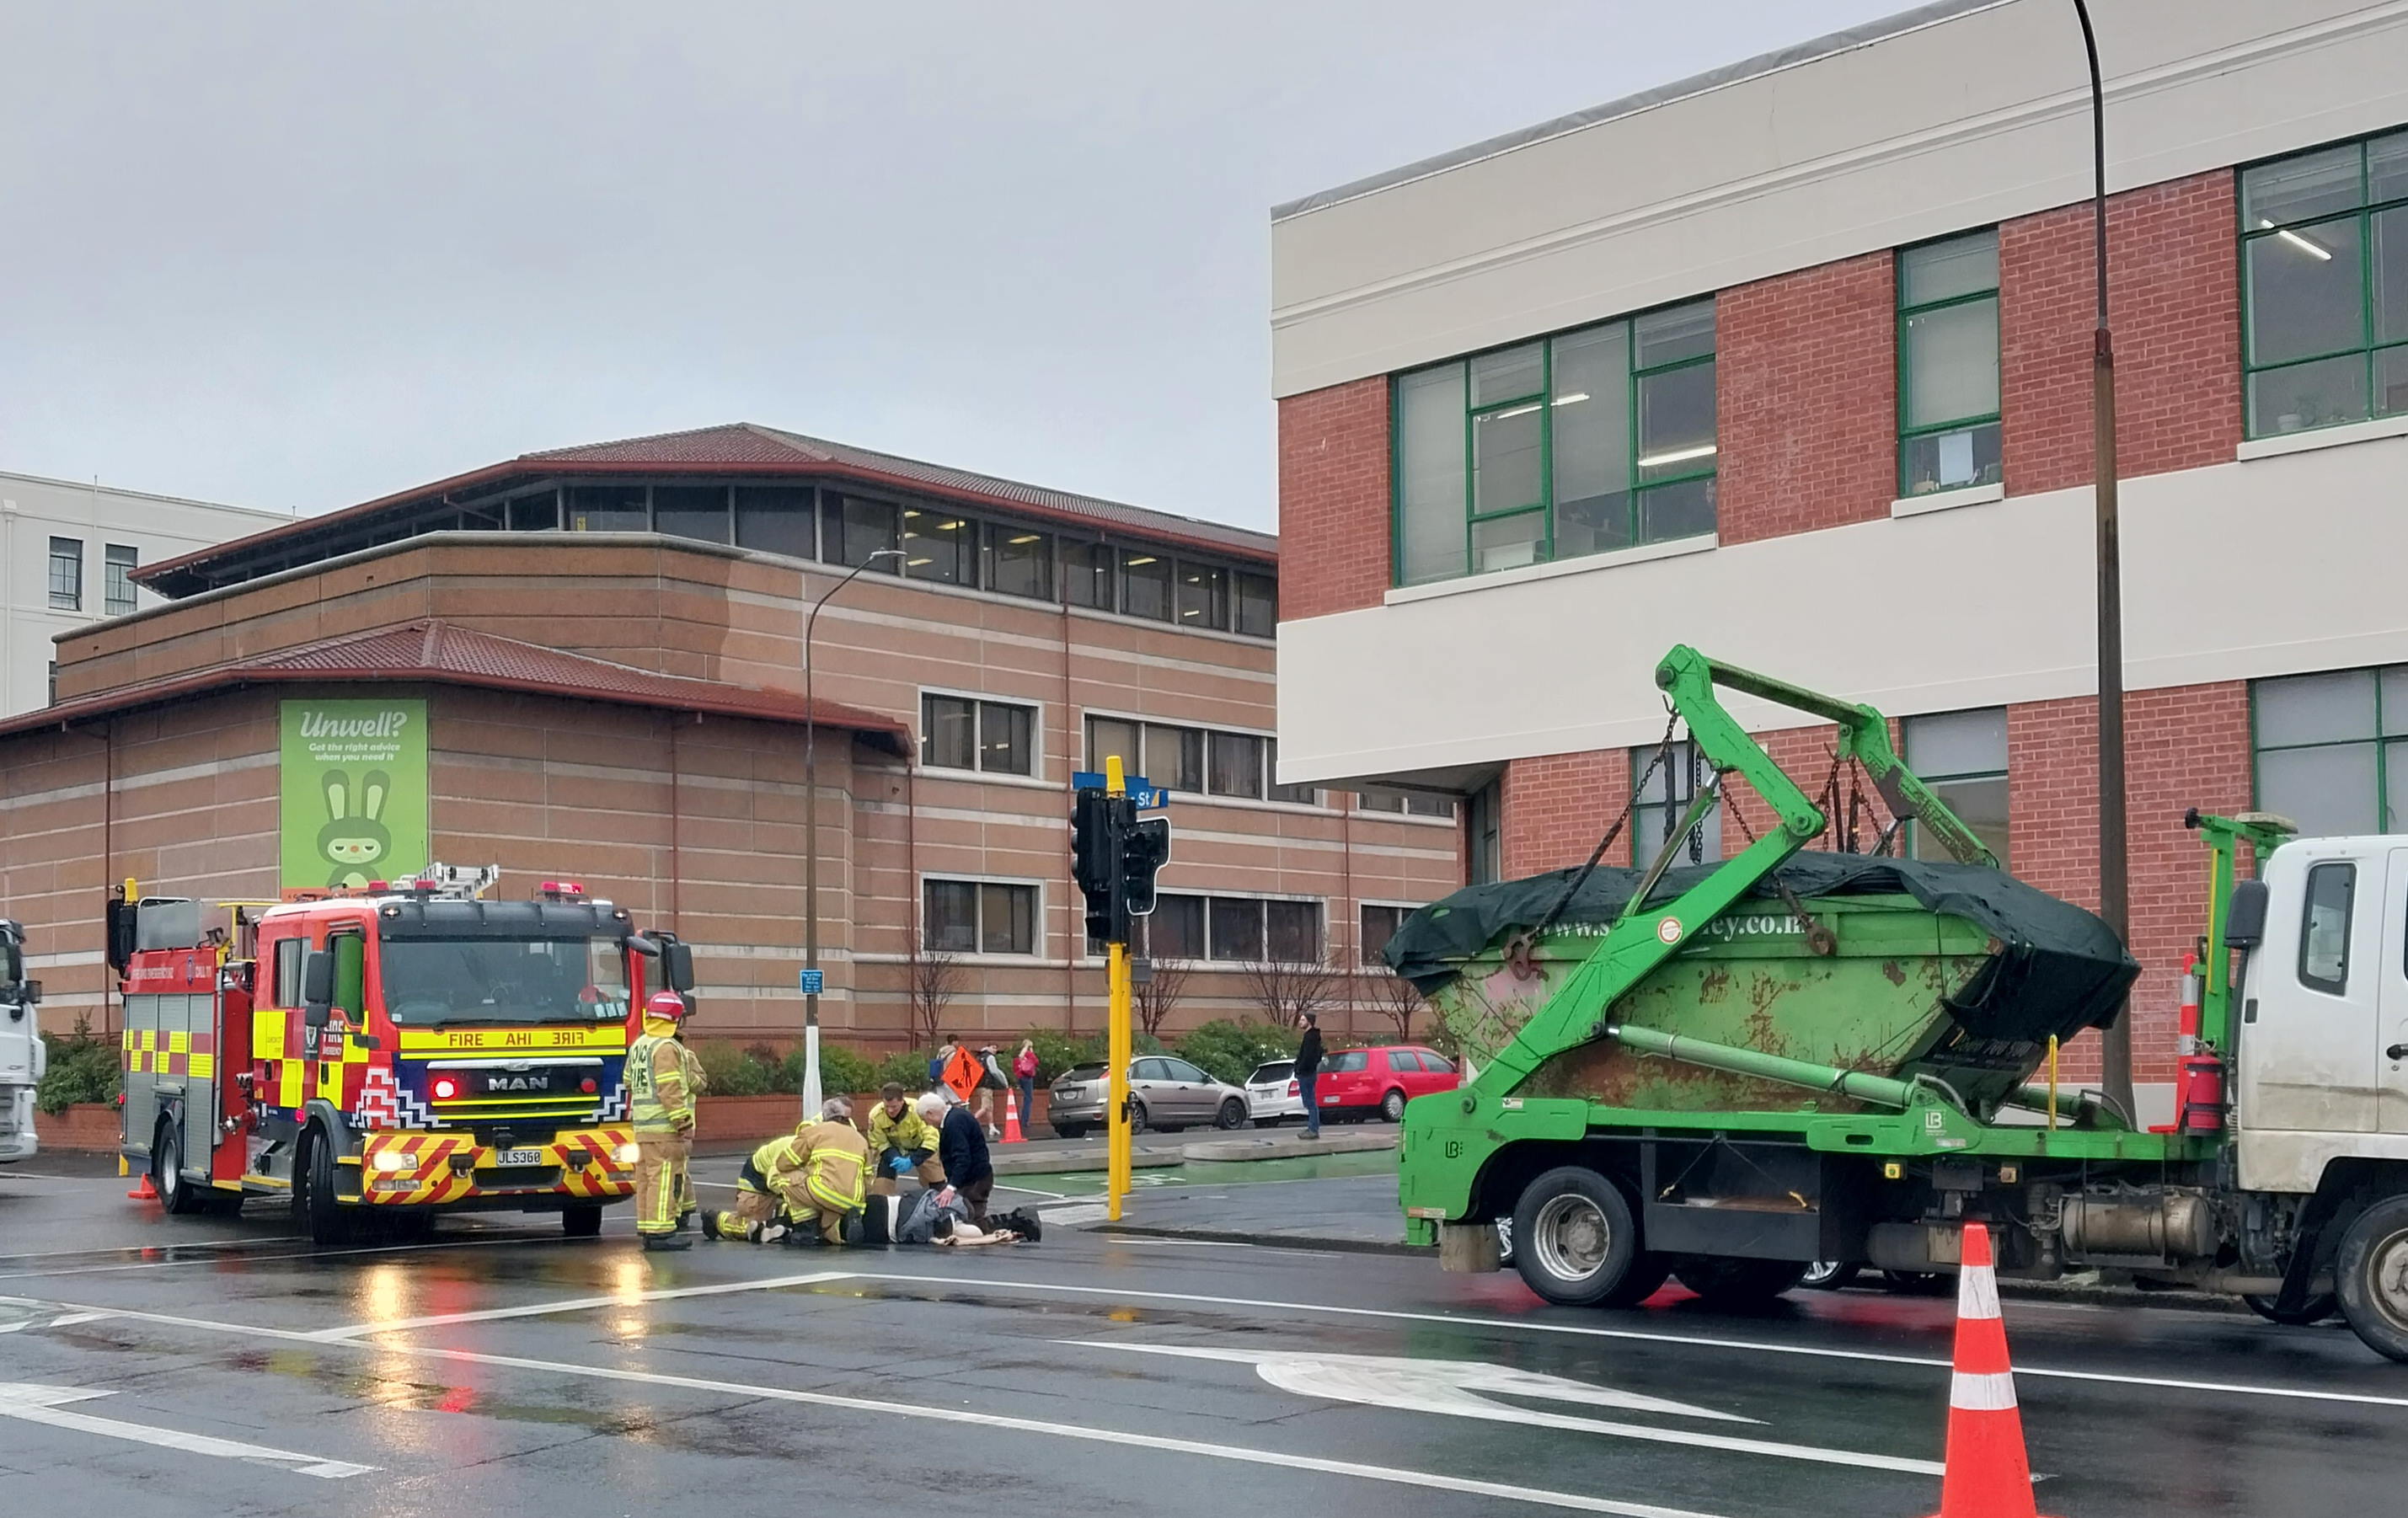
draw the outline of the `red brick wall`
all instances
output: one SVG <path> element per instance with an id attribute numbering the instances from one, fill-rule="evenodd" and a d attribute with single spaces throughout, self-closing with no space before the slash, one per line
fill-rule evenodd
<path id="1" fill-rule="evenodd" d="M 2143 188 L 2112 197 L 2109 208 L 2110 314 L 2116 353 L 2118 473 L 2129 477 L 2231 461 L 2241 435 L 2234 179 L 2228 170 Z M 2085 203 L 2008 222 L 2000 226 L 2002 446 L 2006 489 L 2015 494 L 2083 485 L 2091 480 L 2091 365 L 2096 315 L 2092 208 Z"/>
<path id="2" fill-rule="evenodd" d="M 1374 377 L 1281 399 L 1278 404 L 1278 481 L 1281 559 L 1279 616 L 1284 622 L 1378 605 L 1391 581 L 1391 508 L 1388 383 L 1384 376 Z"/>
<path id="3" fill-rule="evenodd" d="M 1885 517 L 1896 494 L 1896 302 L 1891 253 L 1885 251 L 1723 291 L 1717 308 L 1718 535 L 1725 543 L 1748 541 Z"/>
<path id="4" fill-rule="evenodd" d="M 2205 907 L 2205 852 L 2182 821 L 2187 808 L 2229 813 L 2249 807 L 2251 792 L 2248 698 L 2246 683 L 2236 681 L 2131 693 L 2127 696 L 2128 940 L 2144 971 L 2132 991 L 2134 1078 L 2143 1082 L 2173 1081 L 2174 995 L 2182 963 L 2202 927 Z M 2098 899 L 2097 727 L 2095 700 L 2087 697 L 2010 706 L 2011 855 L 2016 876 L 2060 897 L 2095 909 Z M 2069 1072 L 2091 1079 L 2098 1069 L 2095 1038 L 2085 1037 L 2071 1052 Z"/>
<path id="5" fill-rule="evenodd" d="M 1621 812 L 1628 798 L 1631 775 L 1628 751 L 1616 749 L 1515 759 L 1508 764 L 1501 790 L 1501 874 L 1512 879 L 1584 863 L 1609 822 Z M 1627 827 L 1606 857 L 1608 863 L 1624 864 L 1630 858 Z"/>

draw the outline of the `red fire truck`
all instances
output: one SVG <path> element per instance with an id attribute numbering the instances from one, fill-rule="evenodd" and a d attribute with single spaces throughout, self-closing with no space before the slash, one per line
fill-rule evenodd
<path id="1" fill-rule="evenodd" d="M 288 1197 L 296 1225 L 322 1247 L 351 1240 L 371 1219 L 423 1224 L 439 1210 L 559 1211 L 571 1237 L 598 1233 L 604 1205 L 631 1195 L 636 1155 L 623 1068 L 649 981 L 685 992 L 693 985 L 690 948 L 666 933 L 637 933 L 627 911 L 566 882 L 546 882 L 536 900 L 483 900 L 500 871 L 433 867 L 414 882 L 272 905 L 233 906 L 228 927 L 206 926 L 198 901 L 137 897 L 131 881 L 108 905 L 109 957 L 124 997 L 122 1153 L 148 1174 L 167 1212 L 184 1213 L 267 1195 Z"/>

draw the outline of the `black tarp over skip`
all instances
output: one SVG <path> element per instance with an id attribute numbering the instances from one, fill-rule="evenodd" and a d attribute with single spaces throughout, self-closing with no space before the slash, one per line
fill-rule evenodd
<path id="1" fill-rule="evenodd" d="M 2001 948 L 1967 986 L 1953 1010 L 1959 1024 L 1973 1037 L 2035 1041 L 2109 1022 L 2114 1015 L 2141 967 L 2100 918 L 1986 866 L 1854 854 L 1800 852 L 1750 891 L 1750 897 L 1778 901 L 1783 885 L 1810 906 L 1816 897 L 1905 894 L 1926 909 L 1967 919 L 2001 942 Z M 1466 888 L 1412 914 L 1391 938 L 1383 954 L 1390 967 L 1427 994 L 1455 977 L 1460 963 L 1544 921 L 1578 872 L 1577 868 Z M 1618 918 L 1643 874 L 1636 869 L 1598 866 L 1557 914 L 1557 925 L 1607 924 Z M 1670 869 L 1649 898 L 1650 906 L 1668 904 L 1723 866 L 1700 865 Z"/>

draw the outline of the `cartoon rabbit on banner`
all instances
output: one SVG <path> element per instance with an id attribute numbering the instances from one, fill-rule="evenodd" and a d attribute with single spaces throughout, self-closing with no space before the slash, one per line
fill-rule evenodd
<path id="1" fill-rule="evenodd" d="M 428 863 L 429 825 L 426 704 L 423 699 L 369 700 L 290 700 L 281 704 L 280 888 L 287 895 L 366 886 L 375 881 L 404 881 Z"/>

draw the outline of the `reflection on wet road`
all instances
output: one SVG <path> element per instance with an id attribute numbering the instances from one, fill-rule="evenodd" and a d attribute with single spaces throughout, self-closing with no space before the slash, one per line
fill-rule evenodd
<path id="1" fill-rule="evenodd" d="M 968 1500 L 982 1513 L 1077 1513 L 1139 1506 L 1159 1513 L 1590 1511 L 1646 1518 L 1921 1518 L 1936 1506 L 1952 1317 L 1949 1302 L 1856 1293 L 1793 1298 L 1757 1318 L 1713 1312 L 1670 1290 L 1638 1312 L 1585 1312 L 1543 1307 L 1509 1275 L 1448 1279 L 1423 1260 L 1104 1238 L 1057 1227 L 1041 1246 L 969 1254 L 703 1247 L 680 1256 L 641 1255 L 616 1215 L 600 1240 L 566 1240 L 539 1219 L 465 1219 L 425 1242 L 310 1254 L 277 1218 L 162 1220 L 107 1181 L 0 1181 L 0 1480 L 10 1491 L 75 1490 L 77 1506 L 115 1513 L 533 1514 L 786 1511 L 812 1490 L 865 1506 Z M 2395 1452 L 2408 1428 L 2408 1371 L 2375 1360 L 2344 1331 L 2282 1330 L 2243 1317 L 2017 1302 L 2007 1311 L 2043 1508 L 2066 1517 L 2396 1511 Z"/>

